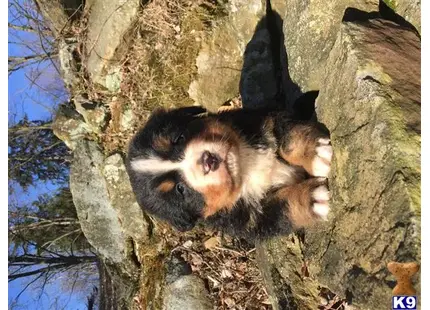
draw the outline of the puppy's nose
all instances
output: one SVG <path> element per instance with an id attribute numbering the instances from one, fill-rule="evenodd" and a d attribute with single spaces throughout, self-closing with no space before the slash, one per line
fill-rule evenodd
<path id="1" fill-rule="evenodd" d="M 209 151 L 205 151 L 202 155 L 201 161 L 202 163 L 204 175 L 210 172 L 211 171 L 215 171 L 219 168 L 221 161 L 221 160 L 217 154 L 210 153 Z"/>

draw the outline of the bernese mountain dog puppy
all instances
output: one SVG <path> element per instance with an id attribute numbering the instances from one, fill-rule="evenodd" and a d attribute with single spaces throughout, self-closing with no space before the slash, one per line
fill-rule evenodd
<path id="1" fill-rule="evenodd" d="M 126 164 L 132 187 L 140 206 L 149 213 L 168 222 L 180 231 L 191 230 L 199 221 L 234 236 L 254 239 L 289 233 L 296 229 L 303 228 L 327 217 L 329 210 L 329 192 L 327 186 L 327 177 L 329 173 L 332 151 L 328 132 L 322 124 L 315 122 L 293 120 L 287 112 L 242 109 L 215 114 L 208 113 L 201 107 L 190 107 L 171 110 L 159 110 L 153 113 L 144 127 L 134 137 L 130 143 Z"/>

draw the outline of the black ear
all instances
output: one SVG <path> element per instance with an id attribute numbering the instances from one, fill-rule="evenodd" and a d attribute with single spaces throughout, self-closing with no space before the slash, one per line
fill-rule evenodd
<path id="1" fill-rule="evenodd" d="M 149 118 L 148 123 L 152 120 L 156 120 L 161 119 L 166 116 L 177 118 L 176 117 L 190 117 L 196 116 L 200 114 L 206 113 L 207 111 L 206 109 L 200 106 L 191 106 L 189 107 L 184 107 L 175 109 L 171 109 L 163 108 L 164 107 L 157 108 L 152 111 L 150 119 Z"/>
<path id="2" fill-rule="evenodd" d="M 203 113 L 206 113 L 207 111 L 206 109 L 200 106 L 192 106 L 188 107 L 183 107 L 172 111 L 172 113 L 173 113 L 179 116 L 196 116 Z"/>
<path id="3" fill-rule="evenodd" d="M 156 116 L 163 115 L 169 112 L 170 111 L 166 108 L 162 107 L 158 107 L 156 108 L 151 112 L 151 116 Z"/>

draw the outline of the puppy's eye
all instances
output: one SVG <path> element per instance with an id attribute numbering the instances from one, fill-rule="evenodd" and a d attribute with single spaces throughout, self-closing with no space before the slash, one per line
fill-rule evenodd
<path id="1" fill-rule="evenodd" d="M 173 144 L 181 144 L 185 141 L 185 137 L 183 133 L 179 133 L 181 134 L 176 135 L 172 141 Z"/>
<path id="2" fill-rule="evenodd" d="M 183 195 L 185 191 L 185 188 L 183 184 L 181 183 L 177 183 L 176 186 L 176 190 L 179 194 Z"/>

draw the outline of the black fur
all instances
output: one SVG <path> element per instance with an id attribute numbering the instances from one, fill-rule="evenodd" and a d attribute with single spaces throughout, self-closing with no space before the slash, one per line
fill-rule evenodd
<path id="1" fill-rule="evenodd" d="M 290 233 L 293 229 L 291 223 L 283 212 L 288 207 L 285 203 L 285 201 L 281 201 L 269 193 L 266 198 L 261 201 L 262 208 L 263 212 L 259 212 L 248 206 L 243 200 L 239 200 L 234 208 L 230 211 L 221 211 L 214 215 L 206 219 L 206 224 L 211 227 L 222 231 L 233 236 L 245 238 L 250 241 L 257 239 L 262 239 L 278 235 L 284 235 Z M 250 221 L 252 215 L 255 219 L 255 224 L 250 226 Z"/>
<path id="2" fill-rule="evenodd" d="M 147 212 L 167 221 L 180 231 L 186 231 L 192 229 L 199 220 L 203 221 L 201 214 L 204 207 L 204 198 L 200 193 L 188 186 L 177 171 L 172 171 L 156 176 L 136 172 L 131 168 L 130 161 L 143 156 L 156 155 L 161 158 L 173 161 L 179 161 L 183 156 L 183 152 L 187 141 L 200 132 L 203 118 L 199 116 L 204 110 L 196 108 L 194 110 L 180 109 L 169 112 L 157 112 L 148 121 L 145 127 L 139 131 L 130 143 L 126 166 L 135 195 L 140 206 Z M 260 209 L 247 205 L 243 200 L 239 200 L 231 210 L 222 210 L 204 220 L 205 224 L 233 235 L 251 239 L 267 237 L 291 232 L 293 226 L 285 215 L 288 206 L 285 201 L 281 201 L 270 191 L 260 203 Z M 288 143 L 288 132 L 293 125 L 304 121 L 293 121 L 290 115 L 286 112 L 273 112 L 265 110 L 236 110 L 219 114 L 210 114 L 206 117 L 215 119 L 219 122 L 233 128 L 248 145 L 256 150 L 270 148 L 275 150 L 282 144 Z M 151 139 L 158 134 L 170 137 L 173 142 L 178 134 L 182 134 L 184 138 L 182 142 L 174 145 L 169 151 L 162 153 L 151 147 Z M 162 181 L 167 179 L 179 183 L 184 187 L 163 193 L 154 190 Z M 264 124 L 269 117 L 273 122 L 272 135 L 275 139 L 271 139 L 265 131 Z M 321 136 L 325 135 L 326 131 L 322 126 Z"/>

